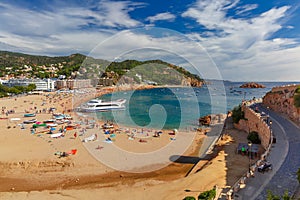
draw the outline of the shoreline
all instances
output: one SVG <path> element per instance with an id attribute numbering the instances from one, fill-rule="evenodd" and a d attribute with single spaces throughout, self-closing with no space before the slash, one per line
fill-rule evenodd
<path id="1" fill-rule="evenodd" d="M 0 177 L 2 184 L 0 184 L 1 193 L 0 197 L 6 198 L 5 194 L 19 195 L 24 194 L 29 195 L 38 190 L 42 196 L 52 196 L 57 192 L 63 194 L 68 194 L 71 192 L 86 199 L 82 194 L 90 194 L 95 192 L 101 196 L 116 198 L 115 194 L 123 196 L 127 199 L 131 199 L 130 192 L 142 198 L 145 191 L 158 195 L 182 198 L 184 191 L 178 188 L 197 186 L 202 190 L 206 190 L 216 184 L 221 186 L 225 186 L 224 179 L 225 174 L 224 163 L 217 161 L 225 159 L 223 154 L 218 152 L 212 160 L 207 160 L 208 164 L 198 173 L 185 178 L 187 172 L 195 164 L 188 159 L 196 157 L 206 135 L 200 132 L 195 132 L 198 140 L 194 139 L 192 144 L 182 157 L 187 159 L 188 163 L 172 162 L 164 168 L 146 173 L 128 173 L 114 170 L 104 165 L 94 158 L 87 150 L 79 139 L 80 137 L 74 138 L 73 133 L 79 130 L 67 131 L 65 138 L 49 139 L 50 135 L 41 134 L 41 136 L 29 134 L 29 130 L 25 130 L 20 132 L 18 127 L 9 129 L 2 127 L 2 132 L 6 130 L 5 134 L 0 134 L 0 142 L 7 145 L 0 146 Z M 58 112 L 67 112 L 67 106 L 72 104 L 70 95 L 66 95 L 67 99 L 61 98 L 66 94 L 53 94 L 55 98 L 51 96 L 52 103 L 48 98 L 46 106 L 48 107 L 56 105 Z M 16 102 L 23 102 L 23 98 L 30 99 L 22 107 L 38 105 L 43 102 L 44 95 L 36 95 L 34 96 L 21 97 Z M 52 154 L 57 150 L 66 151 L 75 147 L 78 151 L 76 155 L 63 158 L 58 158 Z M 129 146 L 146 149 L 153 142 L 143 143 L 134 140 Z M 122 145 L 129 142 L 126 135 L 116 135 L 123 137 L 117 138 L 116 144 L 123 141 Z M 165 144 L 162 137 L 158 140 L 150 138 L 155 142 Z M 21 112 L 18 112 L 14 115 L 8 115 L 10 117 L 20 116 Z M 170 142 L 169 136 L 165 133 L 165 141 Z M 51 114 L 39 115 L 47 119 Z M 207 175 L 217 172 L 218 177 Z M 93 143 L 103 145 L 102 140 Z M 99 129 L 90 129 L 91 133 L 95 130 L 102 131 Z M 103 150 L 96 150 L 100 154 L 104 152 Z M 37 102 L 31 105 L 31 100 L 36 101 Z M 6 154 L 8 150 L 13 157 Z M 89 94 L 89 98 L 93 98 L 93 94 Z M 13 106 L 7 100 L 7 104 Z M 175 193 L 169 191 L 175 189 Z M 20 193 L 16 191 L 28 191 Z"/>
<path id="2" fill-rule="evenodd" d="M 1 166 L 1 168 L 5 168 L 8 167 L 12 169 L 14 169 L 18 171 L 23 171 L 28 169 L 35 168 L 35 166 L 40 166 L 42 162 L 43 163 L 47 162 L 48 163 L 45 167 L 49 164 L 49 165 L 54 167 L 53 170 L 55 170 L 55 168 L 60 168 L 60 166 L 66 166 L 66 170 L 67 169 L 71 167 L 72 168 L 74 162 L 69 160 L 60 160 L 59 164 L 57 162 L 53 156 L 50 157 L 52 157 L 49 161 L 49 158 L 43 161 L 35 161 L 29 158 L 26 159 L 21 161 L 13 162 L 2 161 L 0 162 Z M 59 101 L 53 100 L 49 100 L 53 103 L 57 105 L 57 112 L 64 112 L 66 111 L 64 110 L 69 110 L 68 107 L 67 102 L 71 102 L 68 99 L 72 98 L 71 95 L 67 94 L 59 94 L 58 96 L 66 97 L 67 99 L 63 98 L 59 97 L 56 98 L 63 100 L 67 104 L 61 103 L 57 102 Z M 44 95 L 38 95 L 26 96 L 18 97 L 18 101 L 23 98 L 28 98 L 30 99 L 35 98 L 39 98 L 44 99 L 42 98 L 49 95 L 46 94 Z M 45 138 L 48 135 L 42 135 L 47 141 L 53 141 L 51 142 L 55 145 L 54 141 Z M 21 112 L 17 111 L 14 115 L 21 115 L 26 112 Z M 75 113 L 69 112 L 65 112 L 70 114 L 74 117 Z M 166 170 L 170 170 L 169 166 L 167 166 L 165 170 L 163 167 L 163 171 Z M 47 188 L 43 188 L 43 190 L 53 188 L 51 187 L 45 187 Z M 14 191 L 21 191 L 23 190 L 19 190 L 15 187 Z M 3 191 L 9 191 L 10 189 L 6 188 L 8 189 L 2 190 Z M 182 172 L 185 176 L 186 170 L 182 170 L 185 172 Z M 57 94 L 52 93 L 51 95 L 56 96 Z M 26 135 L 29 137 L 35 136 L 33 135 Z M 51 114 L 50 113 L 44 114 L 49 116 Z M 81 146 L 83 146 L 80 140 L 79 142 Z M 59 144 L 57 144 L 58 146 L 54 149 L 59 148 Z M 104 175 L 105 177 L 106 172 L 104 171 L 103 177 Z M 174 167 L 177 168 L 175 162 Z M 40 114 L 36 115 L 39 116 L 43 116 Z M 34 188 L 26 190 L 29 191 Z M 44 118 L 48 118 L 46 115 Z M 101 124 L 101 121 L 97 123 Z M 13 131 L 15 130 L 13 129 L 9 129 Z M 166 133 L 167 135 L 167 131 L 163 131 Z M 152 177 L 150 174 L 148 177 Z M 48 146 L 46 143 L 44 145 Z M 54 160 L 50 162 L 49 162 L 50 160 Z M 136 178 L 140 176 L 135 176 Z M 6 100 L 10 100 L 12 99 L 8 99 Z M 103 175 L 99 175 L 100 177 Z M 12 177 L 12 179 L 16 179 L 14 178 Z M 99 93 L 102 94 L 103 96 L 103 93 Z M 153 179 L 155 176 L 154 174 Z M 116 174 L 118 174 L 117 171 Z M 151 172 L 148 173 L 151 174 Z M 198 147 L 199 149 L 199 144 Z M 23 172 L 18 172 L 21 173 Z"/>

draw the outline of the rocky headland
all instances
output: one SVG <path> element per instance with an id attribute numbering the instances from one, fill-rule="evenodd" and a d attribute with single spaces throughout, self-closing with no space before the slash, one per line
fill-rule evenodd
<path id="1" fill-rule="evenodd" d="M 273 89 L 265 95 L 263 99 L 263 103 L 271 109 L 275 111 L 285 115 L 295 122 L 300 124 L 300 111 L 299 107 L 295 106 L 295 97 L 298 93 L 297 94 L 297 89 L 300 85 L 288 85 L 284 86 L 271 88 Z"/>

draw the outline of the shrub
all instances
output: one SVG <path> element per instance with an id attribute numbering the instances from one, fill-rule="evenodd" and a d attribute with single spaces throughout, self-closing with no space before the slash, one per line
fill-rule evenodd
<path id="1" fill-rule="evenodd" d="M 257 132 L 255 131 L 253 131 L 249 133 L 247 137 L 247 138 L 251 143 L 256 144 L 260 144 L 261 142 L 261 141 Z"/>
<path id="2" fill-rule="evenodd" d="M 272 191 L 268 190 L 267 193 L 267 198 L 265 199 L 270 200 L 280 200 L 280 196 L 276 195 L 273 194 Z"/>
<path id="3" fill-rule="evenodd" d="M 294 94 L 294 106 L 298 108 L 300 107 L 300 94 L 296 93 L 298 94 Z"/>
<path id="4" fill-rule="evenodd" d="M 213 200 L 215 198 L 216 194 L 216 190 L 214 187 L 212 190 L 206 191 L 200 194 L 199 193 L 198 200 Z"/>
<path id="5" fill-rule="evenodd" d="M 184 200 L 196 200 L 196 198 L 192 196 L 188 196 L 183 199 Z"/>
<path id="6" fill-rule="evenodd" d="M 273 194 L 274 193 L 270 190 L 268 190 L 267 193 L 267 198 L 265 199 L 270 200 L 282 200 L 280 199 L 287 200 L 291 200 L 292 198 L 289 194 L 287 190 L 286 190 L 282 196 L 277 195 Z"/>
<path id="7" fill-rule="evenodd" d="M 240 104 L 239 106 L 235 107 L 232 112 L 232 118 L 234 123 L 237 123 L 241 120 L 239 119 L 244 119 L 244 111 L 243 113 L 242 109 Z"/>
<path id="8" fill-rule="evenodd" d="M 297 177 L 299 184 L 300 182 L 300 167 L 297 172 Z"/>

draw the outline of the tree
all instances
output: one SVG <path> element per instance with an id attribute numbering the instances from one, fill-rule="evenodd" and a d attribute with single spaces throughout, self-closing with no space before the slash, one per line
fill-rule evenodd
<path id="1" fill-rule="evenodd" d="M 251 131 L 247 137 L 248 140 L 252 142 L 250 143 L 256 144 L 260 144 L 261 142 L 261 140 L 260 140 L 258 132 L 254 131 L 252 131 L 252 133 Z"/>
<path id="2" fill-rule="evenodd" d="M 232 118 L 234 123 L 238 123 L 241 119 L 244 119 L 244 112 L 242 110 L 241 105 L 234 107 L 233 111 L 232 112 Z"/>
<path id="3" fill-rule="evenodd" d="M 34 84 L 29 84 L 27 87 L 27 92 L 30 91 L 32 91 L 36 89 L 36 85 Z"/>

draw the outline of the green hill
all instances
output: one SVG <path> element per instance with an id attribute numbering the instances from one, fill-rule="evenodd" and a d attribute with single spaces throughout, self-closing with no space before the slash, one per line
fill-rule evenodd
<path id="1" fill-rule="evenodd" d="M 132 82 L 151 81 L 161 84 L 180 85 L 184 82 L 190 82 L 192 86 L 202 86 L 203 80 L 198 76 L 193 74 L 181 67 L 159 60 L 138 61 L 136 60 L 127 60 L 120 62 L 111 62 L 100 59 L 96 59 L 80 54 L 74 54 L 67 56 L 59 56 L 55 57 L 45 56 L 31 55 L 5 51 L 0 51 L 0 76 L 4 76 L 7 75 L 16 77 L 21 76 L 31 78 L 42 78 L 57 77 L 60 75 L 64 75 L 69 78 L 102 78 L 107 77 L 113 79 L 114 83 L 117 83 L 118 81 L 131 80 Z"/>

